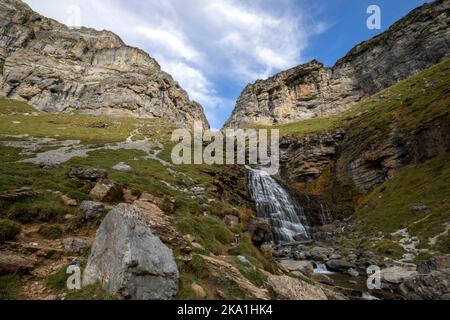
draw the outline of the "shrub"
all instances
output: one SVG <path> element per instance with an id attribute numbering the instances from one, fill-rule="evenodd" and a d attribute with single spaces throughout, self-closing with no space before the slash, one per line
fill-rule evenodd
<path id="1" fill-rule="evenodd" d="M 15 299 L 20 288 L 20 284 L 21 280 L 19 276 L 14 274 L 9 274 L 11 275 L 6 275 L 0 276 L 0 300 L 10 300 Z"/>
<path id="2" fill-rule="evenodd" d="M 17 235 L 18 234 L 19 234 L 21 230 L 21 226 L 13 221 L 6 219 L 0 219 L 0 241 L 7 241 L 14 240 Z"/>
<path id="3" fill-rule="evenodd" d="M 58 226 L 54 225 L 41 225 L 38 231 L 39 234 L 46 239 L 48 239 L 52 240 L 60 238 L 63 234 L 63 230 Z"/>

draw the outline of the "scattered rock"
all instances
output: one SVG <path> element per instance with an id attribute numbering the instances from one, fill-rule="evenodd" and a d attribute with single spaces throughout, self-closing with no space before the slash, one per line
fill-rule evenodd
<path id="1" fill-rule="evenodd" d="M 112 167 L 112 169 L 119 171 L 131 171 L 132 169 L 132 167 L 127 164 L 123 162 L 121 162 Z"/>
<path id="2" fill-rule="evenodd" d="M 413 300 L 425 299 L 428 300 L 448 300 L 450 297 L 450 269 L 446 269 L 441 271 L 432 271 L 426 274 L 418 274 L 405 278 L 399 287 L 399 292 L 408 299 Z"/>
<path id="3" fill-rule="evenodd" d="M 350 276 L 354 277 L 358 277 L 359 276 L 359 272 L 356 270 L 352 268 L 351 268 L 347 270 L 347 272 Z"/>
<path id="4" fill-rule="evenodd" d="M 87 241 L 80 238 L 73 237 L 69 237 L 62 240 L 64 251 L 65 252 L 71 254 L 79 254 L 83 253 L 86 249 L 88 249 L 90 245 Z"/>
<path id="5" fill-rule="evenodd" d="M 334 285 L 334 280 L 330 277 L 325 274 L 319 273 L 313 273 L 315 274 L 311 275 L 312 279 L 320 283 L 331 285 Z"/>
<path id="6" fill-rule="evenodd" d="M 101 169 L 90 168 L 74 167 L 70 169 L 69 174 L 68 174 L 70 178 L 77 178 L 82 180 L 97 181 L 101 179 L 106 179 L 108 175 L 106 171 Z"/>
<path id="7" fill-rule="evenodd" d="M 74 207 L 78 205 L 78 202 L 76 200 L 72 199 L 69 197 L 65 195 L 62 195 L 61 197 L 65 205 L 69 206 L 73 206 Z"/>
<path id="8" fill-rule="evenodd" d="M 146 222 L 146 218 L 142 216 L 142 210 L 135 205 L 121 204 L 116 207 L 106 216 L 98 230 L 83 277 L 83 285 L 99 283 L 111 294 L 120 296 L 125 299 L 142 300 L 161 300 L 172 299 L 178 292 L 179 273 L 171 250 L 165 246 L 157 236 L 153 234 L 149 226 Z"/>
<path id="9" fill-rule="evenodd" d="M 315 286 L 295 278 L 290 277 L 285 275 L 280 276 L 274 275 L 269 275 L 267 281 L 269 286 L 271 286 L 273 290 L 276 294 L 278 299 L 297 300 L 327 300 L 327 296 L 325 294 L 319 287 Z"/>
<path id="10" fill-rule="evenodd" d="M 118 185 L 117 184 L 106 179 L 102 179 L 97 182 L 97 183 L 93 189 L 91 190 L 90 195 L 96 199 L 102 202 L 111 202 L 115 200 L 123 198 L 122 197 L 122 188 Z"/>
<path id="11" fill-rule="evenodd" d="M 80 206 L 80 210 L 84 215 L 85 219 L 90 220 L 95 219 L 101 216 L 101 215 L 105 209 L 105 207 L 102 203 L 94 201 L 83 201 Z"/>
<path id="12" fill-rule="evenodd" d="M 329 257 L 333 254 L 334 250 L 333 248 L 315 247 L 310 251 L 310 255 L 313 260 L 320 261 L 325 261 L 329 260 Z"/>
<path id="13" fill-rule="evenodd" d="M 428 207 L 425 205 L 415 205 L 411 207 L 411 211 L 413 212 L 420 213 L 426 213 L 428 211 Z"/>
<path id="14" fill-rule="evenodd" d="M 198 298 L 205 299 L 207 296 L 205 290 L 201 286 L 196 283 L 192 283 L 191 286 L 191 288 L 194 293 Z"/>
<path id="15" fill-rule="evenodd" d="M 307 276 L 312 275 L 314 272 L 314 266 L 312 262 L 310 261 L 301 261 L 287 260 L 283 260 L 279 263 L 285 268 L 289 271 L 298 271 Z"/>
<path id="16" fill-rule="evenodd" d="M 15 191 L 11 191 L 0 193 L 0 198 L 1 200 L 10 201 L 17 201 L 22 200 L 28 198 L 33 198 L 38 196 L 39 194 L 28 187 L 24 187 L 16 190 Z"/>
<path id="17" fill-rule="evenodd" d="M 430 273 L 433 271 L 441 271 L 446 269 L 450 269 L 450 255 L 445 255 L 443 256 L 439 256 L 433 257 L 427 261 L 419 262 L 417 265 L 417 271 L 422 274 L 425 274 Z"/>
<path id="18" fill-rule="evenodd" d="M 238 226 L 240 222 L 239 217 L 232 215 L 226 215 L 223 220 L 225 224 L 226 224 L 228 228 L 233 229 L 237 226 Z"/>
<path id="19" fill-rule="evenodd" d="M 26 274 L 33 270 L 35 266 L 35 262 L 31 259 L 27 257 L 17 253 L 8 251 L 0 251 L 0 274 L 8 273 L 19 274 Z"/>
<path id="20" fill-rule="evenodd" d="M 148 193 L 142 193 L 140 197 L 139 196 L 139 201 L 148 202 L 152 203 L 158 206 L 159 207 L 161 207 L 163 203 L 163 199 L 161 198 Z"/>
<path id="21" fill-rule="evenodd" d="M 138 196 L 134 194 L 132 190 L 125 188 L 124 187 L 122 191 L 123 195 L 123 199 L 125 203 L 131 204 L 138 199 Z"/>
<path id="22" fill-rule="evenodd" d="M 330 260 L 326 262 L 327 267 L 331 270 L 336 271 L 346 271 L 354 266 L 354 265 L 350 263 L 347 261 L 341 259 L 338 259 L 334 260 Z"/>

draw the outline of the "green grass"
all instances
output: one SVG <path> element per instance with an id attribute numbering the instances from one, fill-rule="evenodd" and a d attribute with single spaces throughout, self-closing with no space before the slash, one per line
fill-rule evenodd
<path id="1" fill-rule="evenodd" d="M 235 264 L 240 273 L 252 283 L 257 286 L 260 287 L 265 283 L 266 278 L 262 272 L 259 269 L 252 265 L 252 266 L 247 265 L 242 262 L 237 258 L 235 258 L 234 261 Z"/>
<path id="2" fill-rule="evenodd" d="M 21 226 L 17 223 L 8 219 L 0 219 L 0 242 L 14 240 L 16 236 L 20 233 L 21 229 Z"/>
<path id="3" fill-rule="evenodd" d="M 60 226 L 54 225 L 41 225 L 39 228 L 38 233 L 43 237 L 46 239 L 53 240 L 57 239 L 62 237 L 63 233 L 63 231 Z"/>
<path id="4" fill-rule="evenodd" d="M 384 240 L 375 244 L 373 248 L 376 253 L 382 256 L 387 257 L 394 259 L 399 259 L 404 255 L 405 251 L 402 246 L 394 242 L 386 240 Z"/>
<path id="5" fill-rule="evenodd" d="M 206 268 L 206 264 L 204 260 L 201 256 L 197 255 L 193 255 L 191 261 L 188 262 L 187 267 L 188 271 L 195 275 L 198 279 L 202 279 L 208 276 L 208 273 Z"/>
<path id="6" fill-rule="evenodd" d="M 445 223 L 450 223 L 450 189 L 448 184 L 450 180 L 450 154 L 443 154 L 421 164 L 406 166 L 399 170 L 392 179 L 388 180 L 369 194 L 356 212 L 357 225 L 365 232 L 374 234 L 380 231 L 386 234 L 391 233 L 406 227 L 411 234 L 419 237 L 422 245 L 426 245 L 428 238 L 443 232 Z M 411 207 L 418 204 L 429 207 L 426 213 L 412 212 Z"/>
<path id="7" fill-rule="evenodd" d="M 9 274 L 11 275 L 1 275 L 0 278 L 0 300 L 14 300 L 16 297 L 20 289 L 21 285 L 21 281 L 20 276 L 13 274 Z"/>
<path id="8" fill-rule="evenodd" d="M 71 290 L 67 292 L 65 296 L 65 300 L 76 300 L 89 301 L 93 300 L 98 301 L 121 300 L 119 298 L 106 292 L 100 285 L 90 285 L 83 288 L 79 290 Z"/>
<path id="9" fill-rule="evenodd" d="M 26 103 L 21 101 L 14 100 L 2 97 L 0 97 L 0 114 L 24 113 L 27 113 L 36 111 L 35 109 Z"/>
<path id="10" fill-rule="evenodd" d="M 67 280 L 70 276 L 70 274 L 67 274 L 67 270 L 68 266 L 66 265 L 48 276 L 46 280 L 46 286 L 50 288 L 58 291 L 67 290 Z"/>

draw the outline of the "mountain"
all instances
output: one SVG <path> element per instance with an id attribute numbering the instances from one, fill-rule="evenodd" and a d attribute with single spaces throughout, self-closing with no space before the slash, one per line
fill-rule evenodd
<path id="1" fill-rule="evenodd" d="M 197 103 L 189 100 L 188 95 L 171 76 L 163 71 L 157 62 L 142 50 L 128 46 L 114 33 L 86 28 L 71 28 L 33 12 L 29 6 L 18 0 L 1 0 L 0 5 L 0 96 L 22 100 L 42 111 L 60 113 L 79 112 L 93 114 L 147 117 L 152 118 L 166 118 L 179 126 L 188 127 L 196 120 L 201 121 L 205 126 L 209 126 L 201 106 Z"/>
<path id="2" fill-rule="evenodd" d="M 359 44 L 330 69 L 315 60 L 280 73 L 266 80 L 259 80 L 245 88 L 238 99 L 232 115 L 224 127 L 240 127 L 253 124 L 267 125 L 288 123 L 301 120 L 338 114 L 348 109 L 363 98 L 371 95 L 427 68 L 450 56 L 450 34 L 449 23 L 450 1 L 438 0 L 417 8 L 393 25 L 385 32 L 368 41 Z"/>

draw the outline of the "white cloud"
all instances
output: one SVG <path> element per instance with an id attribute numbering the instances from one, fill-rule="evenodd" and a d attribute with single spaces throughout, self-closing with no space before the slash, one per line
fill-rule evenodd
<path id="1" fill-rule="evenodd" d="M 232 92 L 223 84 L 232 83 L 241 88 L 247 83 L 304 62 L 302 55 L 312 35 L 326 31 L 327 25 L 322 22 L 309 23 L 301 7 L 301 2 L 294 0 L 275 0 L 253 1 L 229 0 L 168 0 L 164 1 L 114 0 L 61 0 L 56 3 L 54 0 L 24 0 L 39 12 L 64 23 L 75 20 L 70 14 L 75 5 L 81 9 L 80 20 L 82 25 L 114 31 L 128 44 L 144 49 L 159 62 L 163 69 L 171 74 L 189 94 L 191 98 L 201 103 L 213 126 L 219 128 L 234 106 L 234 98 L 240 92 Z"/>

